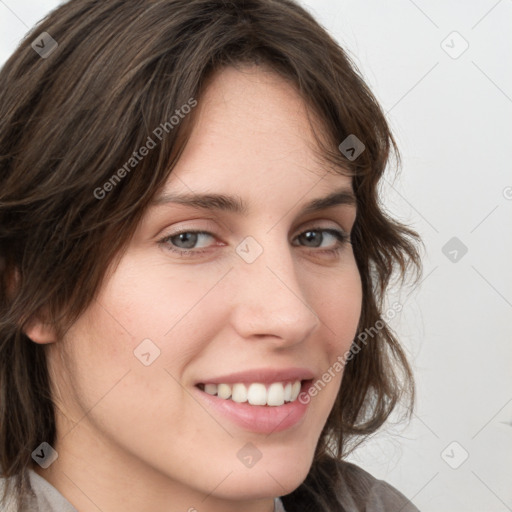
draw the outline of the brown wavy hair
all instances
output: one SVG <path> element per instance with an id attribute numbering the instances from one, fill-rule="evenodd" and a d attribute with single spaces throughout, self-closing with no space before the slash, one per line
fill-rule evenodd
<path id="1" fill-rule="evenodd" d="M 35 448 L 43 441 L 53 444 L 57 435 L 53 403 L 44 345 L 35 344 L 23 333 L 31 318 L 43 318 L 63 334 L 93 300 L 109 265 L 122 253 L 152 198 L 163 187 L 185 145 L 194 119 L 191 114 L 100 201 L 94 194 L 146 141 L 152 130 L 193 97 L 199 100 L 213 72 L 223 67 L 250 63 L 268 67 L 295 85 L 308 107 L 322 121 L 330 141 L 318 140 L 322 156 L 342 173 L 351 175 L 358 208 L 351 241 L 362 281 L 363 301 L 358 333 L 382 323 L 371 342 L 362 346 L 358 354 L 346 365 L 340 393 L 323 429 L 307 479 L 283 501 L 288 512 L 304 510 L 305 499 L 311 504 L 309 510 L 340 510 L 334 495 L 338 476 L 327 468 L 384 423 L 400 400 L 412 411 L 414 396 L 412 374 L 402 347 L 381 315 L 384 295 L 396 270 L 402 280 L 412 269 L 418 277 L 421 272 L 417 233 L 384 213 L 377 187 L 393 153 L 400 164 L 397 147 L 381 108 L 348 55 L 305 9 L 291 0 L 111 0 L 70 0 L 52 12 L 28 34 L 0 71 L 0 462 L 3 477 L 13 477 L 18 497 Z M 365 151 L 354 160 L 345 157 L 337 146 L 351 133 L 365 144 Z M 30 44 L 45 31 L 59 44 L 43 59 Z"/>

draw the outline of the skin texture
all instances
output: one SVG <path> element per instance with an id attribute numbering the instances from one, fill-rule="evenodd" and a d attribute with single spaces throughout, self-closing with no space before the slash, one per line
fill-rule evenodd
<path id="1" fill-rule="evenodd" d="M 227 68 L 216 74 L 199 102 L 192 137 L 164 189 L 168 193 L 219 193 L 239 196 L 248 204 L 248 214 L 200 209 L 176 204 L 151 205 L 118 263 L 109 270 L 96 299 L 61 340 L 49 328 L 35 321 L 26 333 L 36 343 L 47 343 L 49 366 L 57 402 L 58 459 L 47 469 L 33 467 L 81 511 L 138 512 L 228 511 L 272 512 L 274 497 L 292 492 L 307 475 L 317 441 L 339 390 L 342 372 L 312 399 L 304 419 L 291 429 L 269 435 L 254 433 L 240 427 L 193 398 L 194 384 L 207 378 L 255 368 L 309 368 L 318 378 L 349 348 L 355 336 L 361 309 L 361 282 L 350 243 L 339 243 L 324 231 L 316 232 L 316 243 L 297 236 L 315 227 L 350 232 L 356 215 L 356 206 L 342 205 L 307 215 L 298 213 L 308 201 L 326 196 L 341 187 L 351 188 L 351 178 L 332 172 L 314 155 L 315 142 L 303 101 L 294 88 L 278 75 L 258 67 Z M 180 255 L 169 250 L 186 246 L 176 237 L 165 245 L 158 241 L 184 229 L 208 231 L 213 236 L 201 236 L 192 251 L 206 251 L 200 254 Z M 137 346 L 148 337 L 160 350 L 160 356 L 146 367 L 133 354 Z M 255 239 L 264 252 L 249 264 L 234 250 L 247 235 Z M 263 457 L 251 469 L 244 466 L 236 454 L 248 441 L 256 445 Z M 338 255 L 322 252 L 340 246 Z"/>

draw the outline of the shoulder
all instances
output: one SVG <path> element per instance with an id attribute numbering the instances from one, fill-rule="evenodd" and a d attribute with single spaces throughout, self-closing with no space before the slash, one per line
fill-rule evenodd
<path id="1" fill-rule="evenodd" d="M 1 500 L 7 487 L 8 487 L 4 502 L 0 502 L 2 512 L 27 512 L 31 511 L 48 512 L 78 512 L 50 483 L 31 469 L 28 468 L 21 480 L 21 504 L 16 498 L 16 494 L 14 491 L 15 481 L 15 477 L 4 478 L 0 478 L 0 500 Z"/>
<path id="2" fill-rule="evenodd" d="M 27 492 L 27 483 L 26 478 L 17 479 L 16 477 L 12 476 L 10 477 L 0 477 L 0 509 L 4 512 L 18 512 L 23 509 L 18 498 L 18 495 L 15 490 L 22 484 L 22 496 L 25 496 Z"/>
<path id="3" fill-rule="evenodd" d="M 308 476 L 301 486 L 290 494 L 282 497 L 286 512 L 304 511 L 313 512 L 321 510 L 352 512 L 419 512 L 409 499 L 394 487 L 386 482 L 376 478 L 366 471 L 354 464 L 344 461 L 339 461 L 329 457 L 315 461 Z"/>
<path id="4" fill-rule="evenodd" d="M 335 461 L 336 468 L 340 476 L 340 486 L 337 491 L 340 501 L 350 501 L 354 510 L 363 510 L 366 512 L 383 512 L 400 510 L 402 512 L 419 512 L 409 499 L 393 486 L 386 482 L 376 478 L 363 469 L 356 465 L 345 461 Z M 350 499 L 346 500 L 349 495 Z"/>

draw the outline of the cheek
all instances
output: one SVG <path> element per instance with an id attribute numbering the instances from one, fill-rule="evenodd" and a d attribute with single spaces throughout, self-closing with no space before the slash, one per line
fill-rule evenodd
<path id="1" fill-rule="evenodd" d="M 317 406 L 322 409 L 321 414 L 326 416 L 330 412 L 339 390 L 345 366 L 346 358 L 357 332 L 362 306 L 362 288 L 360 276 L 355 262 L 348 264 L 338 276 L 331 276 L 313 288 L 312 295 L 315 309 L 321 321 L 324 334 L 321 338 L 323 345 L 322 374 L 309 390 L 308 394 L 310 399 L 317 397 Z"/>
<path id="2" fill-rule="evenodd" d="M 356 334 L 362 308 L 362 286 L 360 276 L 355 263 L 350 262 L 338 276 L 331 276 L 312 288 L 312 301 L 316 312 L 323 324 L 323 328 L 327 334 L 325 339 L 330 357 L 339 355 L 349 348 Z"/>
<path id="3" fill-rule="evenodd" d="M 187 319 L 215 286 L 222 274 L 209 267 L 204 270 L 198 269 L 193 272 L 188 268 L 184 269 L 164 263 L 157 257 L 138 262 L 136 256 L 126 260 L 122 269 L 118 270 L 99 300 L 110 307 L 110 312 L 135 339 L 152 338 L 168 345 L 173 333 L 180 329 L 183 321 Z"/>
<path id="4" fill-rule="evenodd" d="M 66 342 L 70 348 L 74 370 L 68 374 L 74 399 L 82 410 L 88 410 L 103 397 L 108 390 L 115 388 L 116 394 L 124 389 L 124 394 L 119 395 L 120 406 L 126 396 L 137 400 L 144 396 L 152 396 L 154 401 L 164 393 L 166 397 L 175 396 L 177 405 L 181 399 L 181 391 L 174 379 L 181 380 L 188 363 L 204 351 L 213 337 L 222 313 L 220 309 L 223 302 L 215 285 L 220 279 L 210 271 L 201 274 L 195 273 L 193 279 L 188 274 L 173 272 L 167 266 L 149 261 L 141 262 L 127 257 L 122 262 L 83 315 L 68 332 Z M 148 403 L 148 409 L 154 408 Z"/>

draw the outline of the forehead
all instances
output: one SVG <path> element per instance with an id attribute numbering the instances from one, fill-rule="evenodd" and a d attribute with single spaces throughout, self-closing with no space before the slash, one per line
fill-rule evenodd
<path id="1" fill-rule="evenodd" d="M 265 198 L 273 191 L 278 195 L 286 192 L 295 193 L 305 192 L 317 184 L 326 190 L 341 186 L 350 186 L 351 179 L 341 175 L 321 159 L 314 134 L 327 141 L 328 136 L 321 122 L 307 106 L 294 85 L 273 71 L 257 66 L 246 66 L 238 69 L 230 67 L 222 69 L 214 74 L 200 99 L 194 118 L 194 125 L 187 145 L 168 181 L 166 188 L 186 192 L 204 191 L 221 188 L 227 192 L 241 193 L 244 189 Z"/>

